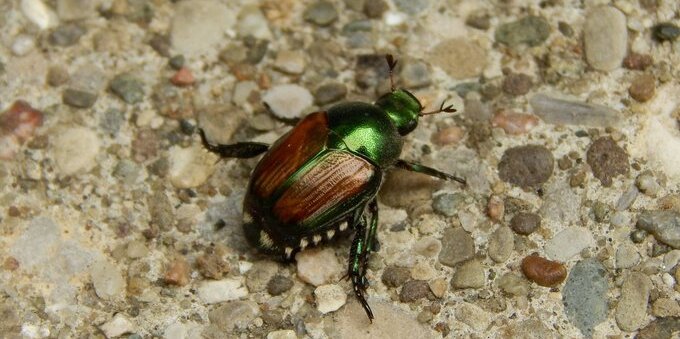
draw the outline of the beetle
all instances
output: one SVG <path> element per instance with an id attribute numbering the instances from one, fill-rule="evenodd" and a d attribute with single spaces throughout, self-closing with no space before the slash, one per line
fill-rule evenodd
<path id="1" fill-rule="evenodd" d="M 332 239 L 339 233 L 353 230 L 355 234 L 349 254 L 347 277 L 351 280 L 354 292 L 372 323 L 374 316 L 364 294 L 368 286 L 366 275 L 368 254 L 377 247 L 378 206 L 376 196 L 383 181 L 383 171 L 395 167 L 465 184 L 465 179 L 399 158 L 404 142 L 404 137 L 416 128 L 420 117 L 441 112 L 456 112 L 453 108 L 442 103 L 440 109 L 424 113 L 421 102 L 408 90 L 395 88 L 392 74 L 397 62 L 389 53 L 386 60 L 389 68 L 391 91 L 379 97 L 374 104 L 359 102 L 346 102 L 334 105 L 326 110 L 309 114 L 298 122 L 296 126 L 271 145 L 254 142 L 240 142 L 233 144 L 211 144 L 202 129 L 198 130 L 205 149 L 224 158 L 250 158 L 265 153 L 252 172 L 243 204 L 243 229 L 248 242 L 262 252 L 277 255 L 289 261 L 299 251 Z"/>

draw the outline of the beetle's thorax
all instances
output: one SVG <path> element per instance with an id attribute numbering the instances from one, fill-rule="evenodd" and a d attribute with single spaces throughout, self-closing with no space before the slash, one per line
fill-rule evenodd
<path id="1" fill-rule="evenodd" d="M 422 110 L 422 105 L 416 97 L 408 91 L 403 89 L 396 89 L 382 96 L 374 104 L 385 111 L 394 125 L 397 129 L 400 135 L 406 135 L 415 129 L 417 125 L 418 119 Z"/>

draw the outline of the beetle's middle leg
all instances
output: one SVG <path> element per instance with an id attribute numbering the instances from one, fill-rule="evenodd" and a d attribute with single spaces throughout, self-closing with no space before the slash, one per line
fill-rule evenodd
<path id="1" fill-rule="evenodd" d="M 441 179 L 446 180 L 451 180 L 456 181 L 466 186 L 466 180 L 463 178 L 457 176 L 442 172 L 438 170 L 419 164 L 405 161 L 406 160 L 399 159 L 395 165 L 396 167 L 407 170 L 415 172 L 421 173 Z"/>
<path id="2" fill-rule="evenodd" d="M 240 142 L 233 144 L 220 144 L 214 145 L 209 142 L 203 130 L 199 128 L 199 132 L 203 146 L 209 151 L 215 153 L 224 158 L 249 158 L 254 157 L 265 152 L 270 148 L 268 144 L 253 142 Z"/>

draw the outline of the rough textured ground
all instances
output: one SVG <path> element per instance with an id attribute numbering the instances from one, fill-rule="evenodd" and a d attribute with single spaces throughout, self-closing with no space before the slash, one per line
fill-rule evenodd
<path id="1" fill-rule="evenodd" d="M 680 3 L 670 0 L 505 1 L 429 0 L 180 0 L 0 0 L 0 319 L 0 338 L 226 338 L 321 338 L 554 337 L 671 338 L 680 332 L 680 269 Z M 214 142 L 255 141 L 272 142 L 303 115 L 344 100 L 371 101 L 389 89 L 384 53 L 392 53 L 400 60 L 395 75 L 397 85 L 413 91 L 430 111 L 447 99 L 460 113 L 427 116 L 407 139 L 402 156 L 467 178 L 467 187 L 391 169 L 380 194 L 380 250 L 370 257 L 368 296 L 376 318 L 371 326 L 343 276 L 350 239 L 300 253 L 295 264 L 282 264 L 254 252 L 246 243 L 240 226 L 241 202 L 254 160 L 221 160 L 203 150 L 195 132 L 199 124 Z"/>

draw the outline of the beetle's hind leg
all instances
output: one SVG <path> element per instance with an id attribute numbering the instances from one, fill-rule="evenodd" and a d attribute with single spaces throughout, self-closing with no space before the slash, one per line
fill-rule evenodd
<path id="1" fill-rule="evenodd" d="M 446 180 L 451 180 L 456 181 L 466 186 L 466 180 L 460 177 L 446 173 L 440 171 L 420 164 L 408 162 L 404 160 L 399 159 L 395 165 L 396 167 L 407 170 L 415 172 L 421 173 L 441 179 Z"/>
<path id="2" fill-rule="evenodd" d="M 368 255 L 374 246 L 378 222 L 377 202 L 375 198 L 369 203 L 370 221 L 369 221 L 366 213 L 362 213 L 355 224 L 355 228 L 356 232 L 350 252 L 349 260 L 348 275 L 351 280 L 355 294 L 365 311 L 371 322 L 374 318 L 372 311 L 364 295 L 365 291 L 368 286 L 366 275 Z"/>
<path id="3" fill-rule="evenodd" d="M 213 145 L 208 141 L 204 131 L 199 128 L 199 132 L 203 146 L 209 151 L 215 153 L 224 158 L 251 158 L 266 152 L 269 148 L 268 144 L 253 142 L 240 142 L 233 144 L 221 144 Z"/>

